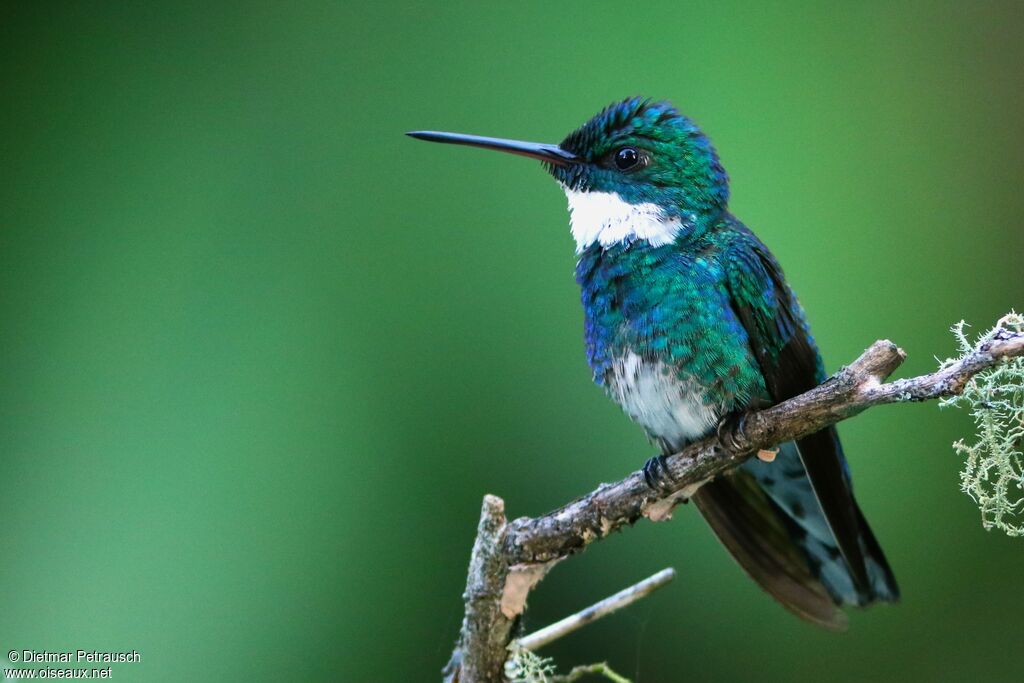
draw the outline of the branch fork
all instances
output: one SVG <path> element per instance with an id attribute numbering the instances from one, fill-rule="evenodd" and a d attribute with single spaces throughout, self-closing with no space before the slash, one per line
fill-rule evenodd
<path id="1" fill-rule="evenodd" d="M 774 406 L 727 421 L 719 432 L 663 459 L 667 482 L 659 491 L 650 488 L 639 470 L 618 482 L 599 486 L 596 490 L 542 516 L 506 521 L 503 501 L 494 495 L 485 495 L 467 579 L 465 614 L 459 641 L 445 672 L 447 682 L 503 681 L 503 667 L 519 616 L 525 611 L 527 595 L 555 564 L 645 516 L 656 522 L 670 518 L 672 509 L 708 480 L 756 455 L 772 452 L 777 444 L 803 437 L 878 405 L 929 400 L 958 395 L 976 374 L 1011 358 L 1024 356 L 1024 334 L 1002 326 L 962 359 L 944 364 L 935 373 L 889 382 L 885 381 L 905 361 L 906 353 L 889 340 L 877 340 L 859 357 L 816 388 Z M 533 635 L 518 640 L 520 646 L 532 649 L 551 641 Z M 576 622 L 589 623 L 575 614 Z"/>

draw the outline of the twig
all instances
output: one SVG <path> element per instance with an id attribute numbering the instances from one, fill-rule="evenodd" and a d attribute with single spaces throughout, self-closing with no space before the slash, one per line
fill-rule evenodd
<path id="1" fill-rule="evenodd" d="M 673 507 L 714 476 L 743 463 L 754 453 L 815 432 L 880 404 L 915 402 L 958 395 L 974 375 L 1009 358 L 1024 356 L 1024 334 L 1002 327 L 986 342 L 960 359 L 924 376 L 883 383 L 905 360 L 905 353 L 890 341 L 877 341 L 858 358 L 815 389 L 759 412 L 751 413 L 720 435 L 711 436 L 667 457 L 665 463 L 673 483 L 663 491 L 652 491 L 638 470 L 617 483 L 604 485 L 554 511 L 538 518 L 519 518 L 505 525 L 503 512 L 501 533 L 492 533 L 482 522 L 467 583 L 466 615 L 460 640 L 446 673 L 459 676 L 459 683 L 499 680 L 514 619 L 523 611 L 528 592 L 553 564 L 645 516 L 656 521 L 670 517 Z M 503 580 L 505 588 L 495 603 L 495 591 Z M 491 569 L 481 572 L 473 572 L 483 564 Z"/>
<path id="2" fill-rule="evenodd" d="M 534 651 L 588 624 L 636 602 L 674 579 L 676 574 L 675 569 L 667 568 L 574 614 L 521 638 L 517 642 L 520 647 Z"/>
<path id="3" fill-rule="evenodd" d="M 593 664 L 576 666 L 564 675 L 557 675 L 552 677 L 552 683 L 573 683 L 588 674 L 594 674 L 603 676 L 614 683 L 631 683 L 629 680 L 612 670 L 606 662 Z"/>

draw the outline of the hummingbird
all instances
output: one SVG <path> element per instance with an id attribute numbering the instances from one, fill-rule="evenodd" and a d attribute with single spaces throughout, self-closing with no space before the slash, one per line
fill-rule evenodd
<path id="1" fill-rule="evenodd" d="M 635 97 L 609 105 L 556 145 L 435 131 L 408 132 L 416 139 L 491 149 L 539 160 L 566 194 L 577 259 L 575 278 L 580 287 L 587 358 L 595 380 L 662 452 L 643 467 L 651 488 L 665 487 L 664 457 L 715 432 L 726 420 L 801 394 L 826 380 L 823 363 L 801 306 L 770 249 L 728 210 L 729 179 L 707 135 L 668 102 Z M 829 629 L 842 630 L 848 622 L 842 607 L 898 601 L 899 589 L 884 555 L 853 496 L 851 476 L 834 426 L 781 445 L 772 463 L 754 458 L 702 485 L 690 498 L 721 542 L 752 579 L 793 614 Z"/>

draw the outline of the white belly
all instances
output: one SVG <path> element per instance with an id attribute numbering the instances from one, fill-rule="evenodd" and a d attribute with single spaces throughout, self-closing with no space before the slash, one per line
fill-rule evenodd
<path id="1" fill-rule="evenodd" d="M 613 364 L 609 385 L 611 395 L 631 418 L 645 429 L 651 437 L 672 448 L 678 448 L 710 433 L 716 425 L 721 413 L 721 407 L 704 402 L 703 392 L 695 382 L 676 377 L 676 372 L 661 362 L 648 362 L 632 352 L 628 352 Z"/>

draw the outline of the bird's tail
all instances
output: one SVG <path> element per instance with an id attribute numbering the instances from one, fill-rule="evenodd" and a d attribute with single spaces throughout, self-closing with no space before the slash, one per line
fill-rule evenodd
<path id="1" fill-rule="evenodd" d="M 846 627 L 846 615 L 838 608 L 843 605 L 865 606 L 877 601 L 892 602 L 898 600 L 899 593 L 894 577 L 876 540 L 854 501 L 855 532 L 861 557 L 844 556 L 817 499 L 801 460 L 797 444 L 790 442 L 783 445 L 772 464 L 753 459 L 741 467 L 706 484 L 695 493 L 693 500 L 718 537 L 746 572 L 766 591 L 794 614 L 827 628 L 840 630 Z M 850 567 L 850 560 L 862 562 L 862 566 Z"/>

